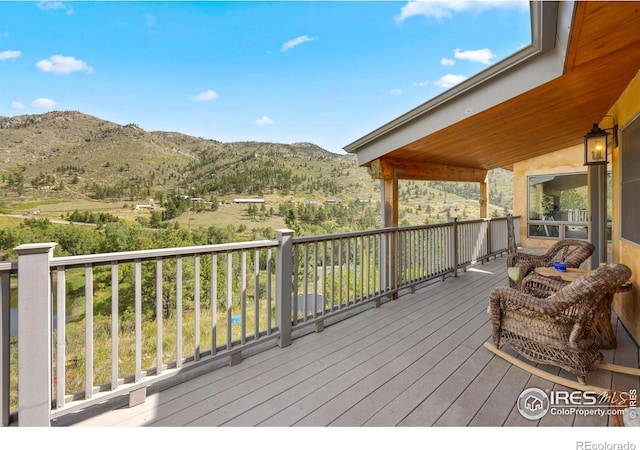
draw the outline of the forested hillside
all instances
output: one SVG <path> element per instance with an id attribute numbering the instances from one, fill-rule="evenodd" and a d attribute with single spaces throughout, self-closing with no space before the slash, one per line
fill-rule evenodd
<path id="1" fill-rule="evenodd" d="M 206 230 L 207 238 L 197 237 L 196 242 L 218 242 L 220 237 L 239 239 L 271 233 L 274 228 L 289 226 L 299 234 L 316 234 L 378 227 L 380 219 L 380 184 L 370 177 L 366 169 L 358 166 L 355 155 L 331 153 L 311 143 L 220 142 L 167 131 L 145 131 L 135 124 L 120 125 L 74 111 L 57 111 L 39 115 L 26 115 L 0 118 L 0 213 L 43 220 L 93 224 L 103 233 L 105 225 L 138 227 L 142 230 L 182 229 L 191 232 Z M 446 222 L 454 210 L 461 219 L 479 217 L 479 186 L 474 183 L 400 181 L 400 225 Z M 503 215 L 512 209 L 511 172 L 498 169 L 489 174 L 490 211 L 493 216 Z M 35 238 L 33 230 L 51 229 L 40 221 L 20 225 L 23 232 L 19 233 L 15 222 L 0 222 L 5 231 L 3 249 L 22 239 Z M 261 199 L 260 204 L 235 204 L 237 198 Z"/>

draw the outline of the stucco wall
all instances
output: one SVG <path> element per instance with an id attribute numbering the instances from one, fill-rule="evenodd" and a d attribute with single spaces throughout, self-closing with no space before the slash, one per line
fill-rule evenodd
<path id="1" fill-rule="evenodd" d="M 625 326 L 635 339 L 636 343 L 640 343 L 640 246 L 636 244 L 620 239 L 620 222 L 616 221 L 613 226 L 614 260 L 629 266 L 633 272 L 632 279 L 634 290 L 630 293 L 616 295 L 614 301 L 614 309 Z M 636 76 L 616 102 L 608 113 L 616 118 L 617 122 L 621 128 L 640 114 L 640 77 Z M 620 213 L 620 152 L 624 152 L 624 143 L 621 143 L 622 147 L 618 149 L 614 149 L 612 157 L 613 173 L 613 217 L 619 217 Z"/>

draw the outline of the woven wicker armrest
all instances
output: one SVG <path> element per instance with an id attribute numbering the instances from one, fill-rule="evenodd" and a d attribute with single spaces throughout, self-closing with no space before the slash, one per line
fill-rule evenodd
<path id="1" fill-rule="evenodd" d="M 490 294 L 490 302 L 492 306 L 511 305 L 546 315 L 556 314 L 581 302 L 587 297 L 591 297 L 608 292 L 627 281 L 631 275 L 631 270 L 623 264 L 610 263 L 571 283 L 566 283 L 556 292 L 545 298 L 540 298 L 515 289 L 502 286 L 495 288 Z"/>
<path id="2" fill-rule="evenodd" d="M 538 264 L 546 265 L 547 260 L 544 255 L 536 255 L 528 253 L 522 252 L 513 252 L 507 256 L 507 267 L 513 267 L 517 264 L 526 261 L 531 261 Z"/>
<path id="3" fill-rule="evenodd" d="M 535 273 L 532 273 L 525 278 L 521 283 L 520 290 L 525 293 L 540 298 L 547 297 L 556 293 L 566 286 L 566 282 L 561 281 L 542 276 Z"/>
<path id="4" fill-rule="evenodd" d="M 578 298 L 572 298 L 555 293 L 549 297 L 543 298 L 537 297 L 522 291 L 505 286 L 500 286 L 495 288 L 490 292 L 489 299 L 491 314 L 498 313 L 503 309 L 510 308 L 525 309 L 540 314 L 549 315 L 554 314 L 567 308 L 580 299 Z"/>

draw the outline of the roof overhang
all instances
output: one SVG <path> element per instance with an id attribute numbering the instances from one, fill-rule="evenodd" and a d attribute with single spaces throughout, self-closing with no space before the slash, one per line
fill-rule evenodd
<path id="1" fill-rule="evenodd" d="M 345 147 L 346 151 L 357 154 L 359 165 L 370 166 L 372 161 L 382 158 L 417 166 L 432 164 L 488 170 L 501 167 L 510 168 L 516 162 L 578 144 L 594 122 L 599 122 L 640 68 L 640 4 L 636 2 L 548 2 L 531 2 L 532 45 L 386 124 Z"/>

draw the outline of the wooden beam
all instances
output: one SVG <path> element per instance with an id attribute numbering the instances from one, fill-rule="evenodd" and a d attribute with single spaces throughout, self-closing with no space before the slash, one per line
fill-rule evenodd
<path id="1" fill-rule="evenodd" d="M 371 162 L 370 166 L 372 179 L 397 179 L 414 180 L 437 181 L 478 182 L 485 182 L 488 171 L 483 169 L 448 165 L 414 161 L 408 161 L 386 157 L 382 157 Z"/>
<path id="2" fill-rule="evenodd" d="M 374 179 L 384 179 L 382 175 L 382 171 L 380 159 L 376 159 L 376 160 L 371 161 L 369 165 L 370 174 L 373 180 Z"/>

